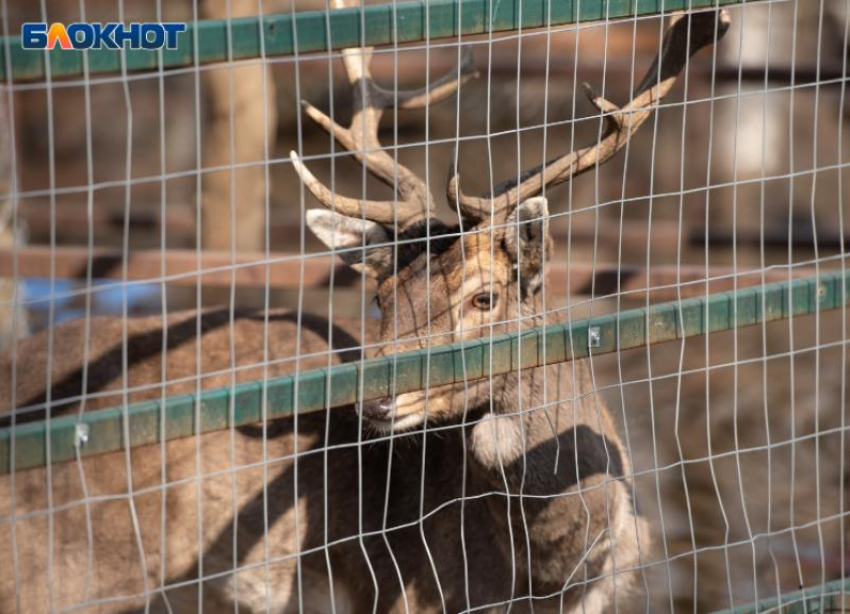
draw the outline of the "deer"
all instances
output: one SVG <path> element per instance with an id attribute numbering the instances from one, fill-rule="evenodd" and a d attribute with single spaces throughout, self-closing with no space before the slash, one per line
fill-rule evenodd
<path id="1" fill-rule="evenodd" d="M 631 497 L 629 455 L 585 360 L 538 367 L 276 420 L 11 474 L 0 485 L 0 612 L 292 612 L 541 612 L 602 613 L 632 600 L 635 575 L 653 540 Z M 591 101 L 604 116 L 607 127 L 598 142 L 548 161 L 478 198 L 461 191 L 459 169 L 451 167 L 446 196 L 459 215 L 459 224 L 446 224 L 433 214 L 434 199 L 426 182 L 401 165 L 380 146 L 377 127 L 386 108 L 419 109 L 451 96 L 476 73 L 469 53 L 452 72 L 422 91 L 388 92 L 375 83 L 370 72 L 371 48 L 343 50 L 343 62 L 357 105 L 347 128 L 306 102 L 305 112 L 377 177 L 398 191 L 394 201 L 356 199 L 332 193 L 293 151 L 291 160 L 304 185 L 323 207 L 307 212 L 308 227 L 346 263 L 374 279 L 381 318 L 377 356 L 482 337 L 540 323 L 538 306 L 552 244 L 547 225 L 548 203 L 540 192 L 606 162 L 620 151 L 672 88 L 690 56 L 720 39 L 729 27 L 727 11 L 680 14 L 671 20 L 657 57 L 629 103 L 622 108 L 588 90 Z M 45 361 L 17 351 L 17 372 Z M 233 359 L 224 351 L 202 355 L 225 370 Z M 92 328 L 92 336 L 114 335 L 117 329 L 103 322 Z M 172 351 L 157 357 L 161 372 L 172 368 Z M 139 334 L 163 335 L 161 319 Z M 74 360 L 70 352 L 54 354 L 55 362 Z M 5 380 L 0 390 L 8 397 L 12 386 Z M 121 374 L 124 381 L 137 381 L 133 372 Z M 8 358 L 1 373 L 8 380 Z"/>

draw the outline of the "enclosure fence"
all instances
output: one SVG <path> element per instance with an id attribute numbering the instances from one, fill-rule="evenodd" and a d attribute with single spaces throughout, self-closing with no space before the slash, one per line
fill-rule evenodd
<path id="1" fill-rule="evenodd" d="M 842 612 L 850 610 L 846 525 L 848 293 L 845 160 L 850 2 L 845 0 L 441 0 L 374 3 L 259 0 L 83 1 L 61 5 L 1 1 L 0 77 L 0 394 L 0 612 L 361 612 Z M 23 24 L 114 23 L 186 23 L 174 46 L 161 48 L 26 49 Z"/>

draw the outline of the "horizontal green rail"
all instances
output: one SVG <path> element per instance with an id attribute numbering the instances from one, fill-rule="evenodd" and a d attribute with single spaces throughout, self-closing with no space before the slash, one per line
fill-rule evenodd
<path id="1" fill-rule="evenodd" d="M 163 418 L 167 440 L 261 421 L 262 398 L 265 393 L 269 419 L 384 397 L 435 386 L 485 378 L 522 369 L 603 354 L 770 321 L 811 314 L 844 306 L 850 293 L 850 274 L 829 273 L 816 278 L 806 278 L 663 304 L 533 329 L 525 332 L 500 335 L 340 365 L 267 380 L 168 398 L 163 401 L 151 401 L 90 412 L 81 417 L 65 416 L 49 421 L 49 441 L 52 462 L 69 461 L 76 456 L 75 439 L 80 422 L 88 429 L 87 443 L 79 451 L 86 456 L 159 442 Z M 12 470 L 12 438 L 15 442 L 14 468 L 25 469 L 46 465 L 48 423 L 36 422 L 0 430 L 0 474 Z M 123 420 L 129 420 L 129 442 L 124 440 Z M 590 332 L 596 340 L 590 348 Z"/>
<path id="2" fill-rule="evenodd" d="M 850 579 L 843 579 L 834 581 L 826 584 L 792 592 L 776 597 L 762 600 L 719 612 L 713 614 L 766 614 L 770 613 L 793 614 L 842 614 L 847 611 L 850 606 Z"/>
<path id="3" fill-rule="evenodd" d="M 177 48 L 169 50 L 88 50 L 88 72 L 92 74 L 121 71 L 122 57 L 129 71 L 169 68 L 214 62 L 335 50 L 351 47 L 384 45 L 496 32 L 656 14 L 690 8 L 694 9 L 741 4 L 753 0 L 418 0 L 325 11 L 310 11 L 225 20 L 210 20 L 188 24 L 188 31 L 179 35 Z M 49 52 L 22 49 L 19 35 L 0 38 L 0 80 L 9 82 L 7 63 L 11 66 L 12 81 L 45 79 L 47 72 L 46 61 L 49 61 L 51 78 L 84 75 L 83 51 L 55 49 Z"/>

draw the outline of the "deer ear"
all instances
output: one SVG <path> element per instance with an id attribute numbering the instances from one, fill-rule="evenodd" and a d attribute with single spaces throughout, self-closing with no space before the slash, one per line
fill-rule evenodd
<path id="1" fill-rule="evenodd" d="M 357 270 L 362 270 L 372 277 L 379 278 L 391 270 L 393 253 L 390 235 L 382 225 L 372 221 L 347 216 L 320 209 L 311 209 L 306 212 L 307 223 L 312 232 L 331 250 L 343 250 L 336 255 Z"/>
<path id="2" fill-rule="evenodd" d="M 546 198 L 536 197 L 523 202 L 507 217 L 504 242 L 505 247 L 519 273 L 521 286 L 529 294 L 534 294 L 541 285 L 545 272 L 545 261 L 551 248 L 551 241 L 548 229 L 548 207 Z"/>

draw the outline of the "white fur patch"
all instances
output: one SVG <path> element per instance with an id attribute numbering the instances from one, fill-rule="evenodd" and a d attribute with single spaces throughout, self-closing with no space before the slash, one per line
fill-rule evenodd
<path id="1" fill-rule="evenodd" d="M 518 418 L 490 414 L 473 428 L 472 435 L 472 451 L 480 462 L 487 467 L 496 468 L 509 464 L 519 458 L 523 453 L 523 443 Z"/>

